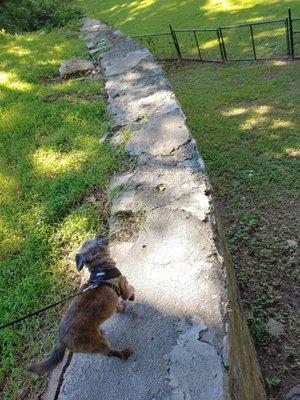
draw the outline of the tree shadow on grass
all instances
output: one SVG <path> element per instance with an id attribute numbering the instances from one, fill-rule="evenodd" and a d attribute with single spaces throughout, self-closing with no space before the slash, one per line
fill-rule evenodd
<path id="1" fill-rule="evenodd" d="M 199 28 L 215 28 L 222 26 L 257 21 L 277 19 L 283 19 L 279 22 L 265 25 L 252 26 L 256 55 L 252 46 L 251 34 L 249 26 L 222 30 L 228 60 L 251 59 L 255 57 L 264 59 L 288 57 L 288 48 L 286 30 L 287 7 L 293 7 L 293 16 L 300 16 L 300 8 L 296 1 L 286 4 L 276 1 L 255 3 L 251 1 L 247 2 L 229 1 L 216 2 L 212 1 L 201 2 L 195 1 L 176 1 L 130 2 L 121 4 L 117 1 L 105 1 L 100 4 L 94 0 L 90 0 L 81 5 L 87 10 L 88 17 L 94 16 L 113 25 L 131 35 L 139 35 L 164 32 L 169 34 L 169 23 L 174 29 Z M 198 44 L 202 59 L 211 61 L 216 60 L 222 61 L 216 32 L 197 32 L 197 42 L 193 32 L 176 32 L 177 38 L 183 58 L 199 58 Z M 160 36 L 151 37 L 151 44 L 144 38 L 142 44 L 150 49 L 157 58 L 177 58 L 176 50 L 171 36 Z M 296 42 L 295 49 L 297 55 L 300 49 Z"/>
<path id="2" fill-rule="evenodd" d="M 292 7 L 296 13 L 300 14 L 300 8 L 298 2 L 294 0 L 288 2 L 268 1 L 255 2 L 253 1 L 244 2 L 240 1 L 224 1 L 216 2 L 211 0 L 207 1 L 188 0 L 184 1 L 180 0 L 172 0 L 168 1 L 162 0 L 136 2 L 138 1 L 121 2 L 117 0 L 105 0 L 101 2 L 94 0 L 79 0 L 79 2 L 86 11 L 88 16 L 98 18 L 111 24 L 117 28 L 124 30 L 125 33 L 133 35 L 168 31 L 169 23 L 178 28 L 210 28 L 224 25 L 241 23 L 253 20 L 285 18 L 287 13 L 287 8 Z"/>

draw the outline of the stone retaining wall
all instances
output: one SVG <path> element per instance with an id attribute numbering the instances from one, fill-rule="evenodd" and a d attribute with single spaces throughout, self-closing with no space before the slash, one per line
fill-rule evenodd
<path id="1" fill-rule="evenodd" d="M 196 144 L 187 127 L 185 117 L 165 76 L 148 51 L 131 39 L 95 20 L 87 20 L 80 31 L 93 58 L 99 62 L 104 74 L 111 124 L 110 140 L 116 145 L 122 145 L 129 154 L 137 157 L 134 170 L 115 177 L 111 183 L 113 190 L 111 232 L 116 234 L 126 219 L 141 215 L 140 229 L 135 239 L 115 245 L 112 250 L 118 266 L 136 288 L 137 304 L 124 315 L 116 315 L 103 327 L 109 338 L 119 346 L 130 345 L 135 355 L 127 363 L 98 356 L 75 355 L 65 373 L 59 397 L 64 400 L 83 398 L 155 400 L 222 400 L 226 399 L 253 400 L 265 399 L 265 393 L 255 352 L 243 314 L 233 268 L 220 224 L 215 213 L 203 161 L 199 155 Z M 84 380 L 84 393 L 77 383 Z"/>

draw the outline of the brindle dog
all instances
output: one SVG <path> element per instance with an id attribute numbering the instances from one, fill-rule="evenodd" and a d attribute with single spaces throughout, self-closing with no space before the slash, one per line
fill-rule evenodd
<path id="1" fill-rule="evenodd" d="M 54 368 L 58 364 L 62 361 L 66 348 L 71 352 L 78 353 L 98 353 L 127 360 L 133 352 L 129 349 L 116 350 L 110 343 L 98 327 L 116 311 L 118 304 L 118 296 L 116 292 L 113 288 L 101 285 L 95 288 L 90 289 L 82 293 L 73 299 L 60 323 L 58 340 L 49 358 L 42 362 L 30 366 L 29 370 L 38 374 L 43 374 Z M 90 273 L 100 268 L 110 269 L 115 268 L 115 263 L 110 257 L 108 246 L 108 240 L 104 237 L 100 235 L 95 238 L 87 241 L 83 244 L 76 256 L 76 263 L 79 271 L 86 265 Z M 125 276 L 121 275 L 107 281 L 119 288 L 120 295 L 123 300 L 134 301 L 134 288 L 128 282 Z M 87 283 L 80 287 L 82 291 L 90 285 Z"/>

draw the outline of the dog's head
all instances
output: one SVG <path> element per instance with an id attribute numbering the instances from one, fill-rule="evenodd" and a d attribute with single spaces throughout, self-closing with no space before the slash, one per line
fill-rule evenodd
<path id="1" fill-rule="evenodd" d="M 108 239 L 101 235 L 99 235 L 92 239 L 85 241 L 81 247 L 76 255 L 76 265 L 79 272 L 84 266 L 88 266 L 88 267 L 92 266 L 108 255 L 108 246 L 109 244 Z"/>

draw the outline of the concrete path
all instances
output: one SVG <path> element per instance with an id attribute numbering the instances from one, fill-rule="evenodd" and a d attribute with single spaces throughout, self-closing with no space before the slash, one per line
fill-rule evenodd
<path id="1" fill-rule="evenodd" d="M 229 296 L 227 288 L 229 282 L 222 255 L 222 245 L 218 235 L 204 165 L 185 123 L 185 117 L 162 71 L 148 52 L 131 39 L 95 20 L 87 20 L 81 32 L 92 55 L 99 57 L 106 83 L 113 136 L 112 143 L 123 143 L 124 128 L 127 132 L 126 152 L 138 156 L 135 171 L 115 177 L 111 186 L 120 189 L 112 202 L 112 214 L 111 229 L 117 231 L 124 217 L 135 212 L 143 212 L 141 228 L 135 239 L 128 243 L 120 243 L 111 248 L 118 267 L 136 289 L 136 305 L 129 304 L 125 314 L 117 314 L 102 327 L 110 341 L 119 347 L 130 347 L 135 354 L 126 362 L 97 355 L 74 355 L 62 378 L 57 398 L 61 400 L 95 399 L 112 400 L 183 400 L 264 399 L 264 392 L 257 363 L 247 328 L 240 314 L 239 304 L 236 306 L 235 335 L 240 336 L 240 328 L 244 334 L 236 342 L 236 359 L 233 371 L 236 382 L 231 383 L 230 369 L 228 331 L 231 319 L 228 306 Z M 245 371 L 245 359 L 249 359 L 249 373 Z"/>

